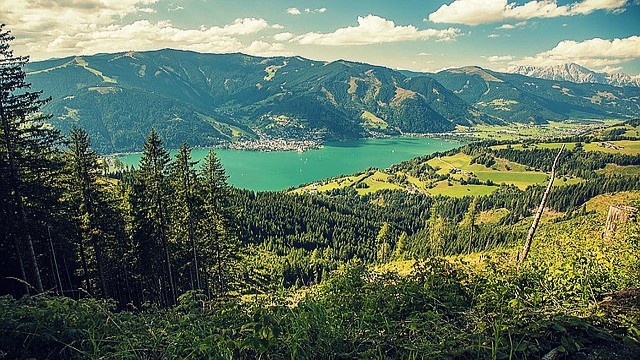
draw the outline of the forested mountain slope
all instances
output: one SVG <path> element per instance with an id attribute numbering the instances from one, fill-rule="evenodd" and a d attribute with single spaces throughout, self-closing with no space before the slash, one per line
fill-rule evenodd
<path id="1" fill-rule="evenodd" d="M 27 78 L 36 90 L 42 90 L 53 99 L 44 109 L 54 115 L 51 123 L 66 132 L 74 123 L 88 130 L 98 151 L 104 153 L 140 150 L 146 134 L 152 126 L 164 137 L 169 148 L 177 148 L 184 139 L 194 146 L 206 146 L 242 138 L 268 137 L 295 139 L 345 139 L 406 132 L 443 132 L 453 130 L 455 125 L 500 124 L 515 122 L 532 123 L 581 118 L 626 118 L 640 115 L 640 88 L 632 87 L 621 88 L 599 84 L 577 84 L 499 73 L 475 67 L 452 69 L 433 74 L 401 72 L 377 66 L 340 60 L 328 63 L 297 57 L 260 58 L 241 54 L 206 54 L 166 49 L 165 50 L 81 56 L 35 62 L 27 65 Z"/>
<path id="2" fill-rule="evenodd" d="M 541 79 L 517 74 L 506 74 L 471 66 L 461 68 L 445 70 L 432 75 L 438 81 L 457 95 L 486 114 L 497 117 L 509 122 L 534 123 L 544 123 L 549 120 L 560 121 L 569 119 L 612 118 L 637 117 L 640 112 L 640 87 L 617 87 L 609 85 L 592 83 L 576 83 Z"/>
<path id="3" fill-rule="evenodd" d="M 96 147 L 102 152 L 140 150 L 145 135 L 153 125 L 165 139 L 169 147 L 177 147 L 181 141 L 187 140 L 195 146 L 213 145 L 223 140 L 261 135 L 285 138 L 310 138 L 341 139 L 368 136 L 372 133 L 435 132 L 452 130 L 455 124 L 469 125 L 497 121 L 482 114 L 432 79 L 411 79 L 393 70 L 366 64 L 338 61 L 327 63 L 296 57 L 259 58 L 241 54 L 204 54 L 174 50 L 147 51 L 65 58 L 33 63 L 27 66 L 28 78 L 35 89 L 45 91 L 53 100 L 45 109 L 55 115 L 52 122 L 65 131 L 73 124 L 84 126 L 92 136 Z"/>

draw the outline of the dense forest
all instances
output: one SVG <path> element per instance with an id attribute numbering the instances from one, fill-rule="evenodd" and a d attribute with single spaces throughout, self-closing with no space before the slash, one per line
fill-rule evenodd
<path id="1" fill-rule="evenodd" d="M 0 27 L 0 250 L 0 313 L 0 358 L 87 358 L 110 357 L 143 358 L 311 358 L 408 357 L 447 358 L 535 358 L 555 350 L 569 354 L 600 346 L 607 350 L 622 341 L 610 334 L 617 328 L 630 344 L 620 350 L 632 354 L 639 339 L 637 311 L 593 320 L 592 303 L 604 293 L 638 288 L 638 230 L 634 226 L 624 240 L 602 248 L 591 240 L 598 231 L 598 215 L 583 208 L 585 203 L 599 194 L 640 190 L 640 177 L 594 173 L 608 164 L 640 165 L 640 157 L 587 153 L 577 147 L 563 156 L 559 175 L 583 177 L 583 182 L 554 189 L 547 207 L 563 214 L 541 237 L 576 244 L 577 248 L 564 248 L 561 256 L 542 246 L 523 269 L 509 261 L 511 249 L 526 235 L 522 221 L 531 215 L 544 190 L 540 185 L 524 189 L 504 185 L 488 196 L 457 198 L 387 190 L 361 196 L 352 187 L 319 194 L 295 194 L 287 192 L 255 192 L 230 188 L 224 169 L 213 149 L 201 164 L 192 161 L 190 144 L 184 143 L 172 159 L 155 129 L 148 133 L 139 167 L 112 171 L 92 148 L 88 132 L 76 126 L 64 137 L 47 123 L 50 117 L 40 111 L 47 100 L 41 92 L 31 92 L 23 68 L 28 58 L 12 56 L 10 33 Z M 547 171 L 556 150 L 491 150 L 492 143 L 474 143 L 459 149 L 487 165 L 495 156 Z M 440 177 L 419 158 L 395 166 L 418 177 Z M 394 262 L 410 261 L 410 275 L 374 270 Z M 498 209 L 506 214 L 492 222 L 478 220 L 481 214 Z M 477 267 L 460 256 L 480 253 L 486 261 Z M 621 254 L 615 267 L 605 261 L 611 253 Z"/>

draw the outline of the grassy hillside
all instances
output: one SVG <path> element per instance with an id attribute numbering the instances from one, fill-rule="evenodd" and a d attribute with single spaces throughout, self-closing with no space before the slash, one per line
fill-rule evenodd
<path id="1" fill-rule="evenodd" d="M 341 177 L 322 181 L 301 187 L 294 192 L 320 192 L 350 187 L 355 188 L 359 194 L 366 194 L 384 189 L 403 189 L 411 192 L 458 197 L 487 195 L 497 190 L 500 185 L 513 185 L 523 190 L 528 186 L 545 184 L 548 180 L 549 174 L 508 160 L 497 158 L 496 163 L 489 167 L 481 164 L 472 163 L 473 156 L 460 152 L 454 154 L 443 156 L 437 156 L 414 165 L 418 167 L 428 167 L 438 176 L 429 178 L 422 176 L 415 176 L 410 171 L 378 170 L 369 171 L 356 176 Z M 582 179 L 575 177 L 563 177 L 554 185 L 559 186 L 579 183 Z"/>

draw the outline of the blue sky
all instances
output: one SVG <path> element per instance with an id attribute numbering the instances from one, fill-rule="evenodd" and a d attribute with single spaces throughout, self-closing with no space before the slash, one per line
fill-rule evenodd
<path id="1" fill-rule="evenodd" d="M 501 70 L 516 65 L 551 65 L 573 62 L 598 70 L 623 71 L 633 75 L 640 74 L 640 5 L 638 0 L 576 0 L 572 1 L 534 0 L 422 0 L 352 0 L 273 1 L 255 0 L 23 0 L 0 0 L 0 22 L 4 22 L 16 37 L 15 46 L 17 53 L 30 55 L 35 59 L 102 52 L 155 49 L 168 47 L 208 52 L 243 52 L 260 56 L 295 55 L 326 61 L 345 59 L 420 71 L 434 71 L 448 67 L 475 65 Z"/>

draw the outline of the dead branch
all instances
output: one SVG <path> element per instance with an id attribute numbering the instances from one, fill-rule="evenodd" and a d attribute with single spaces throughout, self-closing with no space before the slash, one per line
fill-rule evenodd
<path id="1" fill-rule="evenodd" d="M 551 177 L 544 193 L 541 201 L 526 239 L 522 250 L 519 257 L 519 263 L 523 263 L 525 261 L 531 246 L 532 240 L 536 230 L 542 214 L 549 194 L 552 188 L 556 172 L 556 167 L 561 154 L 565 147 L 565 144 L 563 144 L 555 158 L 552 166 Z"/>

